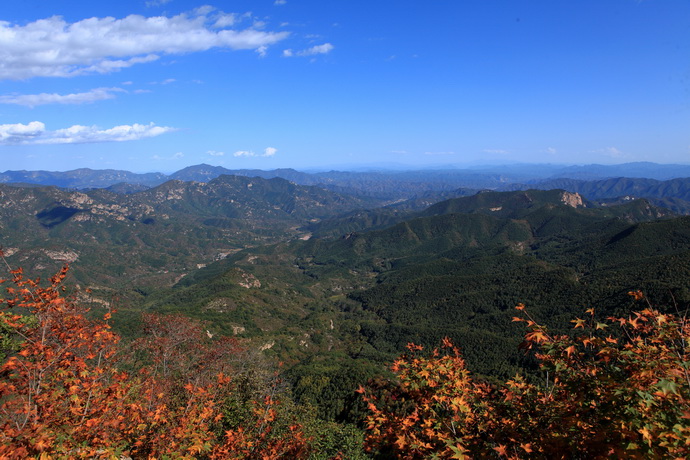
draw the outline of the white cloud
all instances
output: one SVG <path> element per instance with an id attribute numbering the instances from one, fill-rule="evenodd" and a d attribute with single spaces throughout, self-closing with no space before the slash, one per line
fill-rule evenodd
<path id="1" fill-rule="evenodd" d="M 486 149 L 482 151 L 485 153 L 502 155 L 506 155 L 510 153 L 508 150 L 498 149 Z"/>
<path id="2" fill-rule="evenodd" d="M 272 45 L 288 37 L 289 32 L 274 32 L 258 30 L 253 26 L 240 30 L 227 28 L 237 23 L 238 18 L 210 7 L 201 7 L 192 12 L 171 17 L 164 16 L 150 17 L 131 15 L 121 19 L 110 17 L 85 19 L 71 24 L 58 15 L 21 25 L 0 20 L 0 79 L 20 80 L 39 76 L 46 77 L 69 77 L 86 74 L 114 72 L 136 64 L 154 61 L 162 55 L 172 55 L 204 51 L 213 48 L 224 48 L 236 50 L 255 50 Z"/>
<path id="3" fill-rule="evenodd" d="M 0 145 L 5 144 L 21 144 L 30 142 L 40 136 L 45 130 L 45 126 L 42 122 L 34 121 L 26 125 L 22 124 L 6 124 L 0 125 Z"/>
<path id="4" fill-rule="evenodd" d="M 203 16 L 207 15 L 212 12 L 216 9 L 212 6 L 210 5 L 203 5 L 201 6 L 196 8 L 191 12 L 195 15 Z"/>
<path id="5" fill-rule="evenodd" d="M 295 52 L 291 49 L 287 49 L 283 50 L 283 56 L 286 57 L 300 56 L 302 57 L 307 56 L 311 56 L 321 54 L 327 54 L 335 48 L 331 43 L 326 43 L 321 45 L 317 45 L 307 49 Z"/>
<path id="6" fill-rule="evenodd" d="M 227 14 L 223 13 L 223 14 L 218 15 L 213 26 L 215 28 L 225 28 L 231 26 L 235 24 L 237 20 L 237 16 L 234 14 Z"/>
<path id="7" fill-rule="evenodd" d="M 210 150 L 206 153 L 212 156 L 223 156 L 226 154 L 223 152 L 221 152 Z"/>
<path id="8" fill-rule="evenodd" d="M 549 147 L 545 149 L 545 153 L 551 154 L 553 155 L 557 153 L 557 149 L 552 147 Z"/>
<path id="9" fill-rule="evenodd" d="M 274 5 L 284 5 L 288 2 L 285 0 L 275 0 L 274 3 Z"/>
<path id="10" fill-rule="evenodd" d="M 603 153 L 610 156 L 614 158 L 618 158 L 624 156 L 624 154 L 622 151 L 615 147 L 608 147 L 604 149 L 603 148 Z"/>
<path id="11" fill-rule="evenodd" d="M 137 140 L 157 136 L 174 130 L 174 128 L 156 126 L 153 122 L 146 125 L 137 124 L 129 125 L 123 125 L 104 130 L 94 126 L 75 125 L 70 127 L 53 131 L 46 131 L 44 123 L 33 121 L 26 125 L 20 124 L 12 124 L 0 125 L 0 145 L 52 144 L 66 144 L 112 142 Z"/>
<path id="12" fill-rule="evenodd" d="M 334 49 L 333 45 L 329 43 L 324 43 L 326 44 L 318 45 L 314 46 L 306 50 L 299 52 L 298 55 L 303 56 L 307 56 L 321 54 L 327 54 Z"/>
<path id="13" fill-rule="evenodd" d="M 252 151 L 236 151 L 232 156 L 239 157 L 273 157 L 278 150 L 272 147 L 267 147 L 262 154 L 257 154 Z"/>
<path id="14" fill-rule="evenodd" d="M 115 98 L 114 92 L 125 92 L 125 90 L 118 88 L 97 88 L 86 92 L 61 95 L 56 93 L 44 93 L 29 95 L 8 95 L 0 96 L 0 103 L 21 105 L 29 107 L 35 107 L 40 105 L 55 104 L 80 104 L 91 103 L 97 101 Z"/>

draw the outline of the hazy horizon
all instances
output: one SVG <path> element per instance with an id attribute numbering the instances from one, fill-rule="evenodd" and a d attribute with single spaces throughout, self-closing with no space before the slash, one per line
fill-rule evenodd
<path id="1" fill-rule="evenodd" d="M 583 164 L 569 163 L 497 163 L 493 164 L 485 163 L 467 164 L 425 165 L 413 166 L 402 164 L 374 164 L 328 165 L 321 167 L 292 168 L 288 167 L 266 168 L 239 167 L 235 168 L 207 163 L 200 163 L 187 165 L 171 170 L 139 170 L 116 168 L 93 168 L 88 166 L 64 169 L 8 169 L 0 170 L 0 173 L 15 171 L 26 171 L 30 172 L 41 171 L 53 173 L 64 173 L 84 169 L 96 171 L 103 170 L 125 171 L 137 174 L 159 174 L 170 175 L 187 168 L 202 166 L 221 167 L 231 170 L 254 170 L 269 171 L 281 169 L 293 170 L 306 173 L 316 173 L 333 171 L 346 172 L 397 172 L 457 170 L 461 171 L 502 170 L 533 168 L 551 169 L 613 167 L 629 166 L 650 164 L 661 168 L 676 166 L 690 167 L 690 163 L 658 163 L 641 161 L 643 162 L 612 163 L 608 164 L 598 163 Z"/>

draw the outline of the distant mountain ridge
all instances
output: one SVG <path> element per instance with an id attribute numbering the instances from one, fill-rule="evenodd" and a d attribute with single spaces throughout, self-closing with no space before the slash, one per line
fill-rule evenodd
<path id="1" fill-rule="evenodd" d="M 104 188 L 120 183 L 140 184 L 150 186 L 158 185 L 168 180 L 168 176 L 162 173 L 148 173 L 140 174 L 127 171 L 110 169 L 102 170 L 93 170 L 88 167 L 64 172 L 38 171 L 6 171 L 0 174 L 0 183 L 21 183 L 45 185 L 50 185 L 65 188 L 74 188 L 78 189 L 89 188 Z"/>
<path id="2" fill-rule="evenodd" d="M 169 175 L 161 173 L 133 173 L 129 171 L 108 169 L 98 170 L 83 168 L 63 172 L 47 171 L 6 171 L 0 174 L 0 183 L 28 183 L 80 189 L 87 188 L 105 188 L 120 183 L 137 184 L 149 186 L 159 185 L 168 180 L 207 182 L 221 175 L 235 175 L 249 177 L 261 177 L 267 179 L 278 177 L 303 185 L 319 185 L 327 187 L 341 187 L 380 193 L 386 191 L 386 183 L 397 184 L 406 183 L 409 190 L 415 189 L 411 184 L 417 184 L 417 193 L 430 190 L 451 190 L 462 187 L 495 189 L 514 183 L 523 183 L 531 185 L 544 181 L 558 179 L 597 180 L 623 177 L 665 180 L 690 177 L 690 165 L 668 165 L 643 162 L 614 165 L 559 166 L 521 164 L 479 168 L 453 168 L 397 171 L 389 170 L 360 172 L 352 171 L 304 172 L 289 168 L 269 170 L 249 169 L 233 169 L 205 164 L 190 166 Z M 373 183 L 379 183 L 379 190 L 372 190 Z M 427 187 L 419 186 L 425 183 L 432 185 Z"/>
<path id="3" fill-rule="evenodd" d="M 31 185 L 50 185 L 70 189 L 84 190 L 104 188 L 119 194 L 131 194 L 160 185 L 168 180 L 207 183 L 222 175 L 267 179 L 278 178 L 303 186 L 315 186 L 337 193 L 370 200 L 374 207 L 385 205 L 395 208 L 391 213 L 420 210 L 434 203 L 451 198 L 471 195 L 482 190 L 508 191 L 536 189 L 560 189 L 579 194 L 588 200 L 606 204 L 622 203 L 629 200 L 643 198 L 679 214 L 690 214 L 690 165 L 663 165 L 651 163 L 629 163 L 618 165 L 596 165 L 563 167 L 552 165 L 516 165 L 469 169 L 452 169 L 393 171 L 351 171 L 303 172 L 287 168 L 270 170 L 246 169 L 231 170 L 223 167 L 203 164 L 186 167 L 170 175 L 159 173 L 136 174 L 128 171 L 79 169 L 65 172 L 31 171 L 7 171 L 0 174 L 0 183 Z M 372 219 L 361 214 L 358 219 L 368 222 Z"/>
<path id="4" fill-rule="evenodd" d="M 679 214 L 690 214 L 690 178 L 678 178 L 662 181 L 654 179 L 644 178 L 617 177 L 608 179 L 589 181 L 567 178 L 549 179 L 530 184 L 512 184 L 501 189 L 506 190 L 514 190 L 537 189 L 544 190 L 561 189 L 580 194 L 593 201 L 618 203 L 640 198 L 648 199 L 658 206 L 663 206 Z"/>
<path id="5" fill-rule="evenodd" d="M 593 200 L 615 198 L 623 196 L 665 198 L 672 197 L 690 201 L 690 178 L 679 178 L 662 181 L 646 178 L 638 178 L 620 177 L 601 180 L 591 181 L 563 178 L 541 181 L 535 184 L 529 184 L 529 188 L 535 188 L 546 190 L 557 188 L 566 190 L 584 195 Z"/>

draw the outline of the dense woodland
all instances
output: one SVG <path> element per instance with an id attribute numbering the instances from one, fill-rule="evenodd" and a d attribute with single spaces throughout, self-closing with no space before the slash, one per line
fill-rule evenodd
<path id="1" fill-rule="evenodd" d="M 233 339 L 212 337 L 196 322 L 182 316 L 142 315 L 145 335 L 124 347 L 108 324 L 110 313 L 100 321 L 87 320 L 82 309 L 61 293 L 67 267 L 44 288 L 24 277 L 21 270 L 13 270 L 0 316 L 3 333 L 0 391 L 2 433 L 0 451 L 4 458 L 314 458 L 464 458 L 473 457 L 522 458 L 665 457 L 686 458 L 690 452 L 690 379 L 688 342 L 690 330 L 686 315 L 663 314 L 647 305 L 630 315 L 601 321 L 593 307 L 574 319 L 575 334 L 556 334 L 534 320 L 520 303 L 513 321 L 527 324 L 522 348 L 534 358 L 545 377 L 534 383 L 522 375 L 494 384 L 472 377 L 459 350 L 447 337 L 429 355 L 421 345 L 407 344 L 408 352 L 392 364 L 393 378 L 374 377 L 356 389 L 361 399 L 333 387 L 318 409 L 304 401 L 304 392 L 293 399 L 274 369 Z M 352 420 L 325 422 L 346 409 Z M 638 302 L 645 298 L 639 290 L 627 293 Z M 351 407 L 332 407 L 338 399 L 351 403 Z M 337 375 L 338 380 L 358 378 L 349 372 Z"/>
<path id="2" fill-rule="evenodd" d="M 686 310 L 690 303 L 690 220 L 654 197 L 599 200 L 562 190 L 477 191 L 447 188 L 454 175 L 439 176 L 439 187 L 388 201 L 384 187 L 353 195 L 350 187 L 363 187 L 375 177 L 331 173 L 329 190 L 275 178 L 223 176 L 204 182 L 173 181 L 149 188 L 73 190 L 39 186 L 0 186 L 0 227 L 5 268 L 0 314 L 1 346 L 0 394 L 3 455 L 12 458 L 44 457 L 219 458 L 484 458 L 687 457 L 690 421 Z M 684 190 L 669 183 L 665 190 Z"/>

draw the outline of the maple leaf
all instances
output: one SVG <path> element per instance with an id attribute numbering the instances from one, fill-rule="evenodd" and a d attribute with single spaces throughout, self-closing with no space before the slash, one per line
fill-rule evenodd
<path id="1" fill-rule="evenodd" d="M 397 435 L 395 443 L 401 450 L 404 449 L 407 444 L 406 440 L 404 435 Z"/>
<path id="2" fill-rule="evenodd" d="M 575 324 L 574 328 L 584 328 L 585 324 L 585 320 L 584 319 L 576 318 L 575 320 L 571 320 L 570 322 Z"/>
<path id="3" fill-rule="evenodd" d="M 525 452 L 529 453 L 533 452 L 532 451 L 531 443 L 527 443 L 525 444 L 520 444 L 520 448 L 522 448 Z"/>
<path id="4" fill-rule="evenodd" d="M 645 297 L 644 296 L 643 293 L 639 290 L 635 290 L 637 291 L 632 291 L 628 292 L 628 295 L 632 296 L 635 301 L 640 300 Z"/>
<path id="5" fill-rule="evenodd" d="M 526 334 L 525 339 L 529 341 L 533 341 L 537 343 L 543 343 L 548 341 L 548 337 L 543 331 L 537 330 L 538 331 L 533 331 Z"/>
<path id="6" fill-rule="evenodd" d="M 507 446 L 500 444 L 498 445 L 500 446 L 492 448 L 501 456 L 507 456 Z"/>
<path id="7" fill-rule="evenodd" d="M 570 358 L 572 354 L 573 353 L 577 350 L 573 344 L 565 349 L 565 351 L 568 357 Z"/>
<path id="8" fill-rule="evenodd" d="M 647 427 L 643 427 L 643 428 L 638 430 L 639 433 L 642 434 L 643 438 L 649 442 L 649 440 L 650 442 L 652 437 L 650 432 Z"/>
<path id="9" fill-rule="evenodd" d="M 616 344 L 618 343 L 618 339 L 612 338 L 611 336 L 607 336 L 605 339 L 605 340 L 607 343 Z"/>

